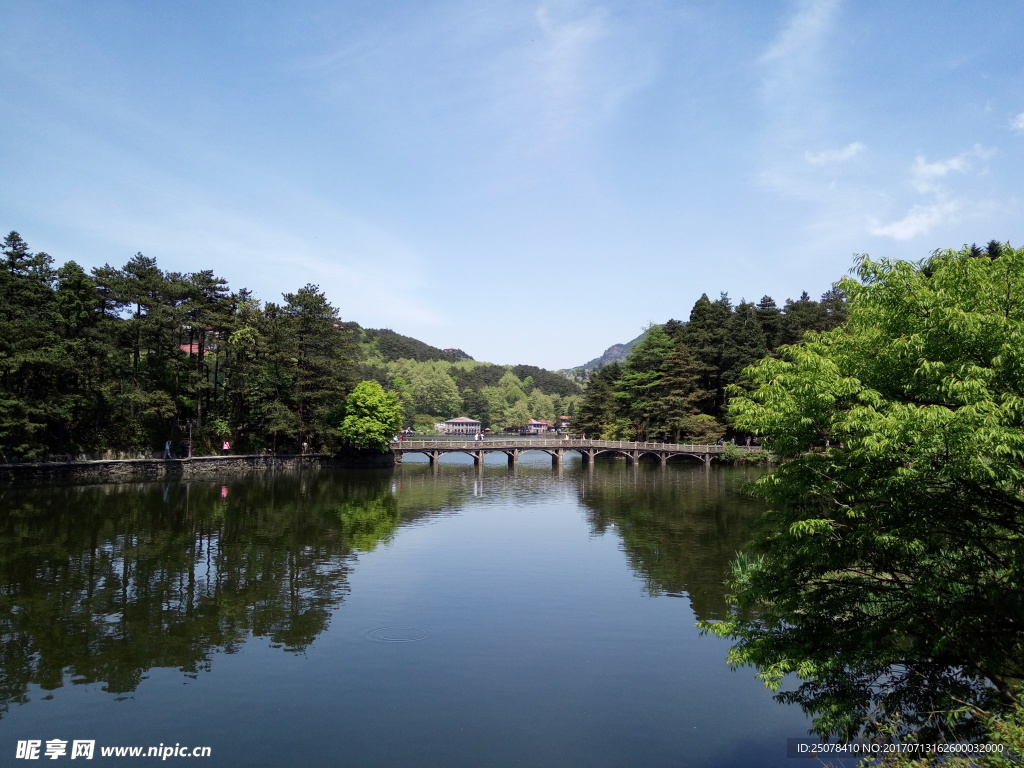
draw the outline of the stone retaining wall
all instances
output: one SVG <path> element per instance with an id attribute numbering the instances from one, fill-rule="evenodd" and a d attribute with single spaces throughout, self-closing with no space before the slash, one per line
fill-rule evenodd
<path id="1" fill-rule="evenodd" d="M 195 457 L 188 459 L 142 459 L 6 464 L 0 464 L 0 485 L 45 485 L 58 483 L 91 484 L 174 478 L 194 478 L 231 476 L 287 470 L 331 468 L 387 468 L 396 465 L 393 453 L 380 454 L 351 451 L 337 455 L 296 455 L 282 456 L 258 455 Z"/>

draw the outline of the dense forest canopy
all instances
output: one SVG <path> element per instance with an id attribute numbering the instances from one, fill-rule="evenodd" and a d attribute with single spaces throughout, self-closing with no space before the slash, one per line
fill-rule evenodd
<path id="1" fill-rule="evenodd" d="M 622 439 L 712 441 L 724 433 L 725 392 L 745 366 L 810 330 L 825 331 L 843 321 L 843 295 L 832 290 L 814 302 L 806 293 L 780 308 L 766 295 L 758 304 L 700 297 L 687 320 L 653 327 L 633 345 L 628 359 L 593 372 L 584 398 L 581 385 L 565 376 L 530 365 L 500 366 L 475 361 L 460 349 L 440 349 L 387 329 L 368 329 L 342 317 L 317 285 L 307 285 L 275 302 L 261 302 L 244 289 L 234 291 L 210 269 L 189 274 L 161 270 L 153 259 L 137 254 L 119 269 L 108 264 L 87 273 L 72 260 L 57 268 L 49 255 L 35 252 L 14 231 L 4 240 L 0 292 L 0 452 L 3 458 L 30 458 L 58 454 L 153 451 L 170 441 L 173 454 L 211 452 L 227 440 L 238 451 L 332 449 L 341 443 L 346 398 L 359 381 L 375 381 L 399 399 L 403 427 L 429 433 L 435 424 L 455 416 L 470 416 L 495 432 L 524 426 L 530 418 L 555 423 L 568 416 L 576 433 Z"/>
<path id="2" fill-rule="evenodd" d="M 60 455 L 152 453 L 170 442 L 173 455 L 210 453 L 227 440 L 235 451 L 297 451 L 304 442 L 311 450 L 332 450 L 347 441 L 343 428 L 346 400 L 360 380 L 374 381 L 396 396 L 403 413 L 402 426 L 428 430 L 434 423 L 459 415 L 473 416 L 495 430 L 524 425 L 531 418 L 553 420 L 575 410 L 581 387 L 560 376 L 532 366 L 499 366 L 477 362 L 458 349 L 441 350 L 389 330 L 366 329 L 343 319 L 317 285 L 307 285 L 275 302 L 261 302 L 245 289 L 234 291 L 210 269 L 189 274 L 161 270 L 154 259 L 137 254 L 120 269 L 107 264 L 88 273 L 72 260 L 58 267 L 47 253 L 33 252 L 16 231 L 4 238 L 0 286 L 0 461 Z"/>
<path id="3" fill-rule="evenodd" d="M 728 388 L 740 382 L 743 369 L 783 346 L 799 341 L 807 331 L 826 331 L 841 325 L 847 315 L 842 291 L 833 287 L 816 302 L 805 291 L 797 301 L 787 300 L 782 308 L 768 295 L 755 304 L 742 300 L 735 306 L 725 293 L 712 302 L 705 293 L 695 303 L 686 322 L 670 320 L 661 326 L 652 326 L 632 346 L 629 356 L 621 363 L 615 361 L 589 374 L 589 384 L 572 425 L 575 434 L 612 439 L 704 443 L 713 442 L 727 433 L 725 414 Z"/>
<path id="4" fill-rule="evenodd" d="M 733 639 L 732 663 L 753 665 L 771 688 L 788 687 L 779 698 L 804 706 L 821 735 L 849 739 L 864 731 L 876 738 L 927 741 L 966 738 L 994 741 L 1013 731 L 1018 751 L 1024 736 L 1021 681 L 1024 677 L 1024 263 L 1024 251 L 993 241 L 987 247 L 938 252 L 919 264 L 861 257 L 853 277 L 838 284 L 849 298 L 847 323 L 832 331 L 812 334 L 748 369 L 743 390 L 737 387 L 728 412 L 737 428 L 754 433 L 786 461 L 754 486 L 772 507 L 757 543 L 736 563 L 732 588 L 741 610 L 707 629 Z M 1020 765 L 1017 757 L 985 764 Z"/>

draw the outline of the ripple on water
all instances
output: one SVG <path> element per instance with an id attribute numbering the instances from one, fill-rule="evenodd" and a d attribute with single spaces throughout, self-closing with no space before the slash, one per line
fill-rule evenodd
<path id="1" fill-rule="evenodd" d="M 426 639 L 431 634 L 426 630 L 421 628 L 405 626 L 388 626 L 376 628 L 372 630 L 368 633 L 368 637 L 373 640 L 381 642 L 415 642 Z"/>

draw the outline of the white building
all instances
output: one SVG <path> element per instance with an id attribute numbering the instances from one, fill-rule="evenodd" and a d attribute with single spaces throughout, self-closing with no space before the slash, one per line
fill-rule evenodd
<path id="1" fill-rule="evenodd" d="M 467 417 L 458 417 L 449 419 L 439 426 L 442 433 L 447 434 L 474 435 L 481 432 L 481 422 Z"/>

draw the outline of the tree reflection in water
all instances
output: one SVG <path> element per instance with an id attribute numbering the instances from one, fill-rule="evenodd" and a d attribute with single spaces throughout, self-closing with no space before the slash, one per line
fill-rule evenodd
<path id="1" fill-rule="evenodd" d="M 151 667 L 177 668 L 191 677 L 209 668 L 215 652 L 232 653 L 251 638 L 265 638 L 284 651 L 301 652 L 326 628 L 331 613 L 339 607 L 348 592 L 347 578 L 357 550 L 367 551 L 391 537 L 403 518 L 393 475 L 388 471 L 269 475 L 233 482 L 114 485 L 2 492 L 0 502 L 4 514 L 0 526 L 0 714 L 12 703 L 24 703 L 33 684 L 50 691 L 68 683 L 102 683 L 109 693 L 132 693 Z M 443 488 L 406 478 L 401 496 L 406 520 L 426 515 L 445 504 Z"/>
<path id="2" fill-rule="evenodd" d="M 764 504 L 746 496 L 741 488 L 763 473 L 762 469 L 717 467 L 709 471 L 670 466 L 666 469 L 642 465 L 635 469 L 609 463 L 579 477 L 580 500 L 587 509 L 590 524 L 595 532 L 603 533 L 614 525 L 630 565 L 644 581 L 650 595 L 688 596 L 698 620 L 711 620 L 723 618 L 732 608 L 726 598 L 725 582 L 730 574 L 731 562 L 750 538 L 755 522 L 764 510 Z"/>
<path id="3" fill-rule="evenodd" d="M 524 470 L 512 476 L 497 468 L 481 478 L 471 467 L 452 467 L 439 474 L 411 465 L 401 471 L 354 471 L 261 475 L 229 482 L 149 483 L 0 492 L 0 652 L 0 714 L 13 702 L 26 702 L 33 685 L 49 691 L 70 683 L 99 683 L 113 695 L 134 692 L 151 668 L 176 668 L 193 677 L 210 668 L 215 654 L 237 652 L 243 644 L 259 637 L 285 652 L 303 652 L 325 629 L 349 592 L 348 577 L 357 557 L 390 541 L 401 525 L 461 508 L 469 497 L 498 495 L 519 502 L 549 496 L 554 485 L 574 484 L 593 531 L 616 530 L 629 561 L 652 594 L 687 595 L 699 619 L 715 619 L 727 612 L 724 583 L 732 557 L 745 541 L 762 506 L 738 492 L 759 470 L 626 468 L 611 461 L 593 471 L 577 471 L 560 478 L 546 469 Z"/>

